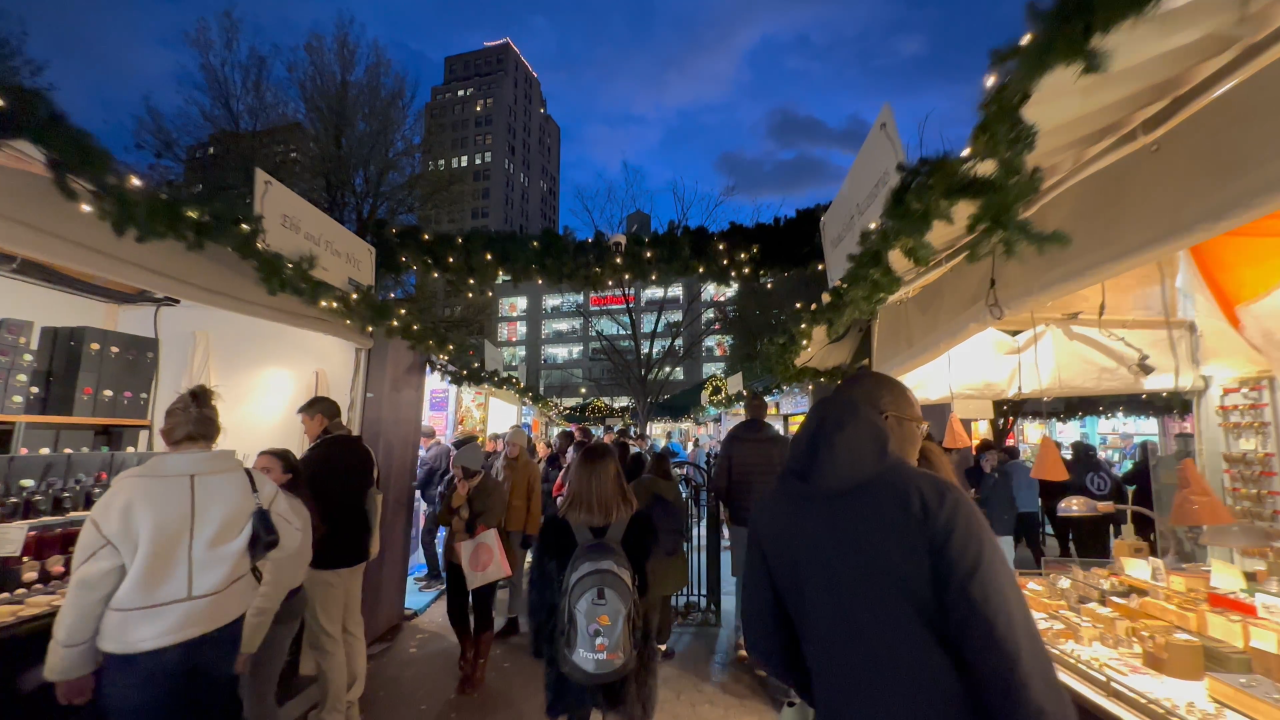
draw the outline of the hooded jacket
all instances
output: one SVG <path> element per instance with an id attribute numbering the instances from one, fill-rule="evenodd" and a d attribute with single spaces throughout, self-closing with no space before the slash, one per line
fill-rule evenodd
<path id="1" fill-rule="evenodd" d="M 437 439 L 419 456 L 415 486 L 422 500 L 431 511 L 438 509 L 440 493 L 450 476 L 451 446 Z"/>
<path id="2" fill-rule="evenodd" d="M 765 420 L 748 419 L 732 427 L 723 440 L 721 453 L 716 463 L 711 481 L 712 492 L 727 507 L 729 523 L 737 527 L 749 527 L 753 507 L 774 486 L 787 454 L 788 440 Z"/>
<path id="3" fill-rule="evenodd" d="M 744 580 L 744 628 L 747 650 L 770 674 L 789 685 L 824 718 L 983 719 L 1055 720 L 1075 717 L 1075 710 L 1061 686 L 1006 560 L 982 514 L 962 490 L 937 476 L 910 466 L 892 456 L 883 419 L 838 390 L 815 405 L 795 439 L 779 482 L 753 512 Z"/>
<path id="4" fill-rule="evenodd" d="M 313 551 L 311 567 L 318 570 L 330 570 L 354 567 L 369 560 L 372 530 L 366 503 L 368 493 L 373 488 L 376 469 L 373 453 L 359 436 L 353 435 L 339 424 L 336 431 L 325 430 L 300 458 L 304 482 L 314 504 Z"/>

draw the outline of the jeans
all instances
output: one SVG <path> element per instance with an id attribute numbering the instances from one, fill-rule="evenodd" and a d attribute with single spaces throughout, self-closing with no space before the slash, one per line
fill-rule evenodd
<path id="1" fill-rule="evenodd" d="M 745 563 L 748 540 L 748 529 L 730 524 L 729 529 L 730 536 L 731 572 L 735 579 L 735 618 L 734 625 L 735 641 L 741 641 L 743 637 L 742 623 L 743 599 L 743 580 L 745 573 Z"/>
<path id="2" fill-rule="evenodd" d="M 525 611 L 525 592 L 524 583 L 525 561 L 528 551 L 521 547 L 525 534 L 521 531 L 507 531 L 504 543 L 508 561 L 511 567 L 512 574 L 508 581 L 509 593 L 507 616 L 511 618 L 517 617 Z"/>
<path id="3" fill-rule="evenodd" d="M 497 582 L 490 583 L 468 591 L 465 573 L 461 565 L 448 561 L 445 568 L 446 576 L 446 601 L 447 615 L 451 626 L 459 638 L 483 635 L 494 631 L 494 603 L 497 591 Z M 474 632 L 472 626 L 472 613 L 474 617 Z"/>
<path id="4" fill-rule="evenodd" d="M 287 661 L 290 646 L 300 626 L 306 610 L 307 598 L 305 591 L 300 588 L 284 599 L 259 647 L 250 660 L 248 672 L 240 677 L 240 692 L 244 707 L 244 719 L 249 720 L 278 720 L 277 690 L 281 673 Z"/>
<path id="5" fill-rule="evenodd" d="M 239 652 L 243 622 L 241 618 L 208 633 L 172 646 L 134 654 L 104 654 L 101 667 L 98 672 L 96 702 L 102 720 L 168 720 L 172 718 L 219 720 L 235 719 L 241 717 L 241 704 L 234 667 Z"/>
<path id="6" fill-rule="evenodd" d="M 432 579 L 438 579 L 443 577 L 439 552 L 437 548 L 437 543 L 439 532 L 439 522 L 434 507 L 424 505 L 424 518 L 421 533 L 421 544 L 427 569 L 427 576 Z"/>
<path id="7" fill-rule="evenodd" d="M 307 626 L 305 637 L 316 664 L 320 698 L 319 707 L 312 716 L 313 720 L 359 720 L 359 699 L 364 691 L 367 661 L 367 647 L 361 607 L 362 588 L 365 563 L 353 567 L 335 570 L 310 570 L 304 583 L 308 601 L 305 617 Z"/>

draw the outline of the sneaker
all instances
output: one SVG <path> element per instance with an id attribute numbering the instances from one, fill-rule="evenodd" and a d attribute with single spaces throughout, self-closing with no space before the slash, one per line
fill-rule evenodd
<path id="1" fill-rule="evenodd" d="M 444 589 L 445 585 L 445 582 L 443 578 L 427 578 L 421 582 L 419 589 L 422 592 L 432 592 Z"/>

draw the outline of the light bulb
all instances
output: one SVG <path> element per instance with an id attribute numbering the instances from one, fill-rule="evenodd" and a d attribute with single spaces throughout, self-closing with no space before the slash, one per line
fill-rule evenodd
<path id="1" fill-rule="evenodd" d="M 985 89 L 992 89 L 997 84 L 999 79 L 996 73 L 992 72 L 984 76 L 983 83 Z"/>
<path id="2" fill-rule="evenodd" d="M 1032 41 L 1034 36 L 1031 32 L 1026 32 L 1020 39 L 1018 45 L 1024 47 L 1028 45 Z"/>
<path id="3" fill-rule="evenodd" d="M 130 174 L 127 179 L 130 186 L 136 188 L 140 188 L 144 186 L 144 183 L 142 179 L 136 175 Z"/>
<path id="4" fill-rule="evenodd" d="M 88 213 L 92 212 L 94 208 L 91 204 L 87 203 L 81 203 L 78 208 L 84 213 Z"/>

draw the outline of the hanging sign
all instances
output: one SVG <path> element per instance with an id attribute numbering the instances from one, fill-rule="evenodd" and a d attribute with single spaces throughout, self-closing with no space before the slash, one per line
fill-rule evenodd
<path id="1" fill-rule="evenodd" d="M 316 278 L 336 287 L 346 290 L 372 286 L 374 282 L 375 250 L 372 246 L 259 168 L 254 169 L 253 210 L 263 218 L 262 244 L 268 249 L 295 260 L 311 255 L 317 260 L 312 273 Z"/>

